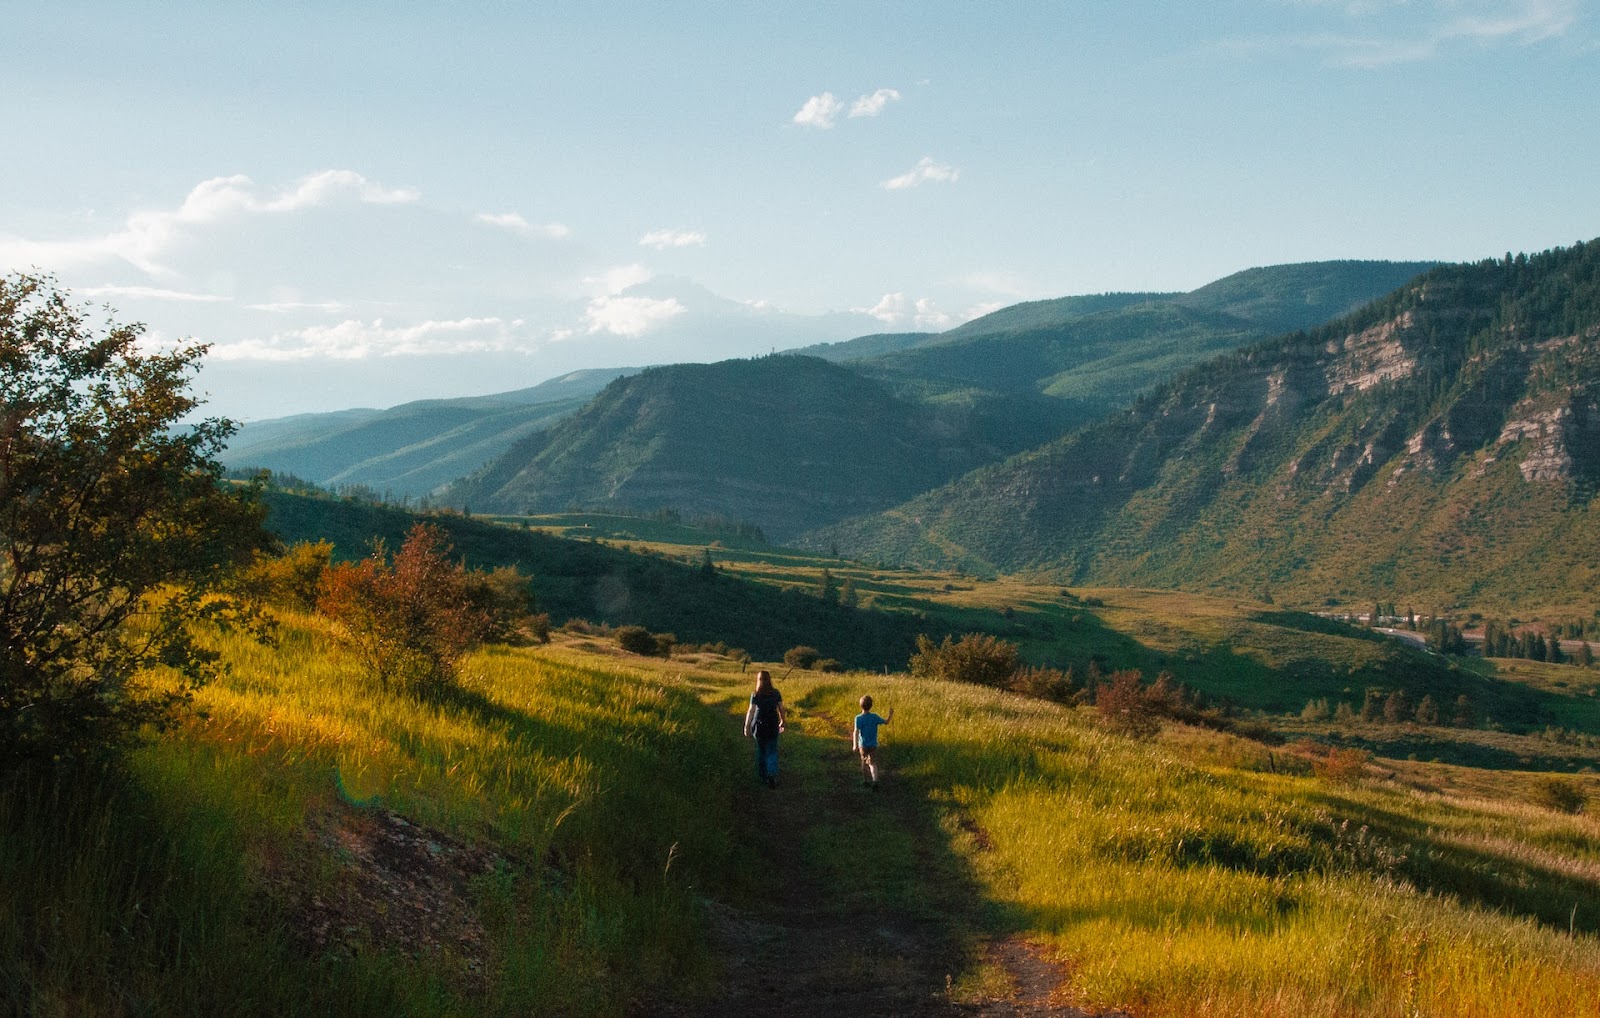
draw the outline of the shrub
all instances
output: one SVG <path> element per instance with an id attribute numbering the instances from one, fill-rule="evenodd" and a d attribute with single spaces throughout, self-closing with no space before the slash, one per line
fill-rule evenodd
<path id="1" fill-rule="evenodd" d="M 1041 666 L 1024 666 L 1013 673 L 1008 686 L 1014 692 L 1060 702 L 1069 702 L 1075 691 L 1075 683 L 1071 670 L 1063 671 L 1057 668 Z"/>
<path id="2" fill-rule="evenodd" d="M 322 573 L 317 608 L 338 623 L 345 641 L 356 651 L 367 673 L 385 688 L 398 684 L 418 693 L 436 694 L 456 682 L 459 660 L 489 631 L 489 619 L 472 603 L 465 569 L 447 557 L 450 549 L 442 531 L 428 524 L 414 525 L 391 566 L 381 542 L 376 542 L 371 556 L 361 562 L 332 565 Z"/>
<path id="3" fill-rule="evenodd" d="M 533 615 L 535 601 L 531 586 L 531 579 L 513 566 L 503 566 L 490 571 L 473 570 L 465 574 L 467 596 L 474 609 L 481 613 L 485 621 L 484 641 L 507 642 L 528 630 L 535 639 L 540 627 Z M 543 623 L 544 638 L 539 642 L 548 642 L 548 616 Z"/>
<path id="4" fill-rule="evenodd" d="M 829 658 L 824 658 L 816 661 L 813 666 L 814 670 L 832 674 L 842 673 L 844 670 L 842 663 L 835 659 Z"/>
<path id="5" fill-rule="evenodd" d="M 655 647 L 655 654 L 660 657 L 670 659 L 677 642 L 677 636 L 672 633 L 658 633 L 653 635 Z"/>
<path id="6" fill-rule="evenodd" d="M 785 652 L 783 659 L 785 664 L 795 668 L 810 669 L 822 656 L 816 648 L 804 645 L 798 645 Z"/>
<path id="7" fill-rule="evenodd" d="M 1571 779 L 1548 775 L 1533 782 L 1532 799 L 1536 804 L 1555 811 L 1570 814 L 1576 814 L 1584 810 L 1587 800 L 1587 793 L 1579 783 Z"/>
<path id="8" fill-rule="evenodd" d="M 330 541 L 320 540 L 313 542 L 298 542 L 279 554 L 257 552 L 254 562 L 240 572 L 235 581 L 241 594 L 261 601 L 306 611 L 315 610 L 322 573 L 330 565 L 334 546 Z"/>
<path id="9" fill-rule="evenodd" d="M 964 682 L 1003 688 L 1007 687 L 1019 666 L 1017 646 L 987 634 L 969 633 L 957 641 L 948 636 L 937 646 L 925 635 L 918 635 L 916 649 L 909 662 L 909 672 L 915 677 Z"/>
<path id="10" fill-rule="evenodd" d="M 1316 776 L 1330 782 L 1341 784 L 1353 784 L 1364 776 L 1366 768 L 1372 757 L 1370 752 L 1363 749 L 1330 747 L 1324 757 L 1312 761 L 1313 771 Z"/>
<path id="11" fill-rule="evenodd" d="M 613 633 L 619 647 L 625 651 L 644 656 L 655 656 L 658 652 L 658 646 L 655 637 L 645 627 L 636 625 L 619 626 Z"/>
<path id="12" fill-rule="evenodd" d="M 1109 684 L 1101 686 L 1096 692 L 1095 705 L 1106 727 L 1115 732 L 1137 738 L 1149 738 L 1159 733 L 1160 723 L 1143 686 L 1141 673 L 1132 669 L 1116 672 L 1111 676 Z"/>

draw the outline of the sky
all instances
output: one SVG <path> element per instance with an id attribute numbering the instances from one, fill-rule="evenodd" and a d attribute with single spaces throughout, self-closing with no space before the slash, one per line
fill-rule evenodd
<path id="1" fill-rule="evenodd" d="M 0 272 L 47 271 L 82 302 L 147 325 L 149 343 L 209 342 L 197 385 L 212 412 L 243 420 L 522 388 L 576 369 L 721 359 L 875 332 L 938 331 L 1015 301 L 1106 291 L 1187 290 L 1250 266 L 1339 258 L 1473 260 L 1600 237 L 1600 26 L 1595 0 L 1301 0 L 761 3 L 74 3 L 13 5 L 0 28 Z"/>

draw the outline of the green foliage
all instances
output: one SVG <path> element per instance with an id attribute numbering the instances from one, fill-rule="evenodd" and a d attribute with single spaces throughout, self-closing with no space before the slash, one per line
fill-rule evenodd
<path id="1" fill-rule="evenodd" d="M 109 324 L 96 330 L 49 278 L 20 275 L 0 279 L 0 760 L 90 754 L 125 743 L 146 723 L 163 723 L 186 695 L 186 685 L 213 675 L 214 657 L 194 640 L 194 623 L 251 621 L 247 612 L 220 592 L 226 567 L 242 564 L 267 540 L 259 525 L 263 514 L 247 491 L 219 484 L 221 469 L 214 459 L 233 427 L 216 419 L 180 425 L 200 404 L 186 389 L 204 346 L 187 346 L 169 353 L 141 353 L 142 326 Z M 176 667 L 182 679 L 176 688 L 156 691 L 139 681 L 140 671 L 158 663 Z"/>
<path id="2" fill-rule="evenodd" d="M 390 564 L 382 542 L 375 543 L 371 556 L 357 563 L 338 563 L 323 571 L 317 608 L 339 625 L 343 637 L 356 653 L 365 672 L 385 690 L 392 686 L 435 697 L 456 684 L 460 659 L 496 628 L 490 610 L 482 604 L 490 595 L 475 596 L 465 568 L 449 559 L 450 545 L 440 529 L 417 523 Z"/>
<path id="3" fill-rule="evenodd" d="M 285 541 L 327 539 L 334 542 L 338 559 L 355 559 L 366 555 L 375 537 L 397 545 L 420 518 L 440 528 L 473 569 L 512 565 L 531 577 L 539 592 L 540 607 L 557 627 L 577 618 L 675 633 L 686 643 L 735 642 L 763 660 L 778 660 L 786 649 L 800 643 L 820 643 L 847 666 L 876 670 L 905 661 L 917 634 L 938 626 L 916 613 L 863 610 L 845 613 L 825 605 L 805 590 L 781 590 L 721 572 L 707 582 L 694 564 L 632 553 L 591 541 L 572 539 L 450 515 L 421 517 L 396 508 L 267 490 L 261 498 L 270 509 L 269 524 Z"/>
<path id="4" fill-rule="evenodd" d="M 816 648 L 808 645 L 797 645 L 786 651 L 782 657 L 785 664 L 795 668 L 810 669 L 820 660 L 821 654 Z"/>
<path id="5" fill-rule="evenodd" d="M 316 605 L 322 575 L 331 563 L 334 544 L 325 540 L 297 542 L 280 553 L 258 551 L 253 562 L 239 571 L 234 581 L 236 588 L 242 595 L 272 604 L 304 611 L 313 610 Z"/>
<path id="6" fill-rule="evenodd" d="M 969 633 L 956 640 L 947 635 L 937 646 L 926 634 L 918 637 L 916 651 L 909 660 L 909 672 L 914 677 L 1001 687 L 1008 686 L 1019 667 L 1020 661 L 1016 644 L 1005 641 L 989 634 Z"/>
<path id="7" fill-rule="evenodd" d="M 646 656 L 656 656 L 659 651 L 659 645 L 654 634 L 642 626 L 630 625 L 617 628 L 613 634 L 619 647 L 627 652 Z"/>

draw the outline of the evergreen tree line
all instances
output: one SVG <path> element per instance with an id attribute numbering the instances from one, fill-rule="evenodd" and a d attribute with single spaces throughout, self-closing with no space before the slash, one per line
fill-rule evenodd
<path id="1" fill-rule="evenodd" d="M 1485 625 L 1485 633 L 1482 650 L 1485 657 L 1525 659 L 1553 663 L 1572 663 L 1588 668 L 1594 665 L 1594 654 L 1587 641 L 1589 620 L 1582 620 L 1572 623 L 1551 625 L 1549 635 L 1534 630 L 1515 631 L 1509 626 L 1491 619 Z M 1560 645 L 1564 634 L 1573 639 L 1583 640 L 1578 649 L 1569 656 Z"/>
<path id="2" fill-rule="evenodd" d="M 1467 694 L 1459 694 L 1449 711 L 1444 711 L 1432 694 L 1425 694 L 1416 702 L 1403 690 L 1398 689 L 1387 692 L 1377 688 L 1369 688 L 1365 693 L 1359 710 L 1344 700 L 1331 705 L 1327 698 L 1310 699 L 1301 713 L 1302 719 L 1309 721 L 1353 722 L 1357 720 L 1395 724 L 1412 723 L 1430 727 L 1444 725 L 1462 728 L 1475 727 L 1478 721 L 1476 709 Z"/>

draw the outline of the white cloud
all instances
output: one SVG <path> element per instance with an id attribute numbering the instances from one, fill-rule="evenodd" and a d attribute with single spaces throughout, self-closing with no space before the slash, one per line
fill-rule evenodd
<path id="1" fill-rule="evenodd" d="M 1336 31 L 1230 40 L 1222 48 L 1239 52 L 1297 49 L 1323 52 L 1329 65 L 1354 68 L 1373 68 L 1432 59 L 1454 43 L 1486 49 L 1505 44 L 1529 46 L 1564 36 L 1577 21 L 1581 0 L 1436 0 L 1429 6 L 1395 0 L 1285 0 L 1300 8 L 1334 8 L 1347 18 L 1361 23 L 1359 32 Z"/>
<path id="2" fill-rule="evenodd" d="M 595 334 L 604 332 L 626 337 L 636 337 L 686 311 L 686 307 L 674 298 L 658 299 L 646 297 L 628 297 L 609 295 L 591 300 L 585 313 L 588 333 Z"/>
<path id="3" fill-rule="evenodd" d="M 915 187 L 925 182 L 954 182 L 959 179 L 959 171 L 950 165 L 937 162 L 930 156 L 924 156 L 910 171 L 882 182 L 880 186 L 891 191 Z"/>
<path id="4" fill-rule="evenodd" d="M 313 359 L 356 360 L 377 357 L 501 352 L 517 348 L 515 332 L 499 317 L 430 320 L 406 326 L 387 326 L 381 318 L 368 322 L 355 319 L 285 331 L 271 336 L 213 345 L 209 357 L 218 360 L 296 361 Z"/>
<path id="5" fill-rule="evenodd" d="M 202 294 L 145 286 L 127 286 L 107 285 L 74 290 L 77 295 L 88 297 L 119 297 L 124 298 L 198 303 L 227 302 L 232 299 L 225 296 Z"/>
<path id="6" fill-rule="evenodd" d="M 844 103 L 830 92 L 825 92 L 809 98 L 793 116 L 792 123 L 822 129 L 832 128 L 838 116 L 844 109 Z"/>
<path id="7" fill-rule="evenodd" d="M 590 288 L 592 292 L 597 292 L 601 296 L 615 296 L 634 286 L 650 281 L 655 275 L 648 267 L 637 264 L 611 267 L 596 276 L 585 277 L 584 281 Z"/>
<path id="8" fill-rule="evenodd" d="M 346 305 L 340 302 L 332 302 L 278 301 L 245 305 L 246 309 L 260 311 L 276 313 L 287 313 L 301 311 L 319 311 L 331 313 L 336 313 L 345 310 Z"/>
<path id="9" fill-rule="evenodd" d="M 550 239 L 560 239 L 568 237 L 571 231 L 566 225 L 560 223 L 538 224 L 528 222 L 521 214 L 514 212 L 500 214 L 480 213 L 473 218 L 477 222 L 498 227 L 523 236 L 538 237 Z"/>
<path id="10" fill-rule="evenodd" d="M 706 234 L 696 231 L 655 230 L 644 234 L 637 243 L 642 246 L 653 247 L 658 250 L 696 246 L 704 246 L 707 241 Z"/>
<path id="11" fill-rule="evenodd" d="M 869 315 L 888 325 L 903 326 L 919 331 L 937 332 L 946 330 L 1005 306 L 1004 302 L 984 302 L 973 306 L 962 312 L 947 312 L 940 309 L 934 299 L 929 297 L 909 298 L 904 292 L 886 293 L 872 308 L 856 308 L 851 310 Z"/>
<path id="12" fill-rule="evenodd" d="M 0 239 L 0 267 L 17 268 L 37 265 L 53 270 L 121 259 L 151 276 L 170 277 L 176 274 L 160 262 L 163 255 L 186 236 L 185 227 L 207 224 L 246 214 L 283 214 L 330 203 L 343 196 L 368 204 L 393 204 L 414 202 L 421 196 L 414 188 L 385 188 L 350 170 L 324 170 L 301 179 L 294 187 L 266 195 L 245 175 L 209 178 L 195 186 L 176 209 L 140 211 L 130 214 L 122 228 L 106 235 L 63 241 L 32 241 L 20 238 Z"/>
<path id="13" fill-rule="evenodd" d="M 897 101 L 901 98 L 901 94 L 898 90 L 891 88 L 881 88 L 868 95 L 864 95 L 857 98 L 851 106 L 848 114 L 850 118 L 869 117 L 874 117 L 880 114 L 890 102 Z"/>

